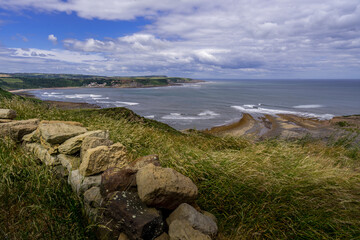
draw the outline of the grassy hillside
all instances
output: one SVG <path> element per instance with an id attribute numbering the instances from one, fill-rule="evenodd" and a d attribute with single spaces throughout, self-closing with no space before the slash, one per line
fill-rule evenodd
<path id="1" fill-rule="evenodd" d="M 176 77 L 158 76 L 130 77 L 112 77 L 89 75 L 63 74 L 40 74 L 42 73 L 34 74 L 25 73 L 5 74 L 0 74 L 0 88 L 7 90 L 21 89 L 42 88 L 65 87 L 79 87 L 91 84 L 95 86 L 106 83 L 107 88 L 113 86 L 120 87 L 139 87 L 162 86 L 179 83 L 191 82 L 193 79 Z"/>
<path id="2" fill-rule="evenodd" d="M 40 103 L 15 98 L 0 100 L 0 108 L 11 108 L 17 111 L 19 119 L 38 118 L 77 121 L 81 122 L 89 129 L 109 129 L 112 140 L 121 142 L 126 146 L 132 159 L 149 154 L 159 154 L 162 165 L 174 168 L 193 179 L 199 188 L 200 196 L 198 203 L 202 208 L 215 214 L 219 218 L 220 239 L 358 239 L 360 235 L 360 157 L 359 148 L 352 147 L 343 140 L 325 143 L 307 138 L 295 141 L 271 140 L 254 143 L 244 139 L 220 138 L 193 131 L 189 134 L 183 134 L 162 123 L 145 119 L 124 108 L 93 110 L 61 110 L 48 107 Z M 10 164 L 5 162 L 5 168 L 11 168 Z M 11 186 L 6 185 L 10 193 Z"/>

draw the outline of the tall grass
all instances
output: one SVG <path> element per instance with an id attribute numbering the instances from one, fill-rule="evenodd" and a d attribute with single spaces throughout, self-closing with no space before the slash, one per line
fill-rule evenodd
<path id="1" fill-rule="evenodd" d="M 348 142 L 327 145 L 309 138 L 296 141 L 272 140 L 255 143 L 242 139 L 213 137 L 196 131 L 186 134 L 180 133 L 163 124 L 144 119 L 125 109 L 91 110 L 63 110 L 48 108 L 42 104 L 20 100 L 9 100 L 3 99 L 0 106 L 15 109 L 18 113 L 20 118 L 33 118 L 80 121 L 89 129 L 109 129 L 112 140 L 122 142 L 127 148 L 131 159 L 148 154 L 159 154 L 162 165 L 173 168 L 192 178 L 199 187 L 200 195 L 198 203 L 202 208 L 215 214 L 219 218 L 220 239 L 358 239 L 360 235 L 360 168 L 359 149 L 348 147 Z"/>

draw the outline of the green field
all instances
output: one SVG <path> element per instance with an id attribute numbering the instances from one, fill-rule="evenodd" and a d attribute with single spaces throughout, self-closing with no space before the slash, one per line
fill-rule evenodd
<path id="1" fill-rule="evenodd" d="M 33 118 L 75 121 L 83 123 L 89 130 L 108 129 L 112 140 L 123 143 L 127 147 L 130 159 L 149 154 L 159 154 L 162 166 L 171 167 L 191 178 L 199 188 L 200 196 L 197 202 L 201 208 L 211 212 L 218 217 L 220 230 L 219 239 L 360 239 L 360 157 L 359 148 L 348 143 L 345 138 L 335 141 L 324 142 L 307 138 L 296 140 L 285 140 L 275 139 L 256 142 L 239 138 L 220 138 L 204 134 L 195 130 L 187 134 L 181 133 L 164 124 L 143 118 L 124 108 L 92 110 L 62 110 L 49 107 L 45 104 L 13 97 L 0 99 L 0 107 L 17 110 L 19 120 Z M 25 182 L 32 187 L 39 183 L 38 172 L 45 174 L 49 171 L 46 167 L 33 164 L 25 164 L 28 160 L 16 146 L 0 144 L 5 155 L 0 158 L 2 171 L 7 173 L 1 183 L 2 193 L 9 193 L 5 198 L 18 200 L 2 202 L 1 209 L 9 215 L 0 214 L 1 222 L 17 218 L 16 231 L 0 225 L 1 232 L 17 235 L 24 231 L 37 233 L 53 231 L 48 226 L 39 224 L 24 224 L 35 220 L 39 216 L 31 213 L 36 208 L 43 209 L 41 217 L 50 220 L 52 205 L 47 203 L 42 193 L 44 188 L 49 188 L 48 193 L 51 199 L 66 198 L 74 199 L 72 193 L 66 190 L 59 192 L 60 185 L 53 186 L 53 180 L 44 180 L 39 188 L 31 187 L 31 195 L 23 194 L 22 187 Z M 82 233 L 73 239 L 86 238 L 86 231 L 78 217 L 58 221 L 58 228 L 69 229 L 76 229 Z M 73 207 L 61 207 L 63 216 L 74 216 L 81 206 L 74 200 Z M 38 194 L 45 201 L 34 204 L 29 199 Z M 24 164 L 13 163 L 10 158 L 15 158 Z M 9 156 L 14 148 L 16 157 Z M 11 179 L 11 185 L 7 179 Z"/>

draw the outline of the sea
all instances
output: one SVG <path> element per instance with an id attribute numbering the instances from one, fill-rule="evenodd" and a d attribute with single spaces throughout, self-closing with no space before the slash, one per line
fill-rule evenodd
<path id="1" fill-rule="evenodd" d="M 125 107 L 144 117 L 166 123 L 179 130 L 192 128 L 200 130 L 231 123 L 240 120 L 243 113 L 249 113 L 257 118 L 265 114 L 275 115 L 280 114 L 294 114 L 300 116 L 325 120 L 338 116 L 360 114 L 360 80 L 220 80 L 205 80 L 205 82 L 184 84 L 177 86 L 146 88 L 83 88 L 61 89 L 41 89 L 28 92 L 41 100 L 47 100 L 77 102 L 84 102 L 97 105 L 102 108 Z"/>

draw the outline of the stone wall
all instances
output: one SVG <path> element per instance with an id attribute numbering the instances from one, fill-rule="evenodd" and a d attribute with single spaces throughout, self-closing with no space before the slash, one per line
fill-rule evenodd
<path id="1" fill-rule="evenodd" d="M 16 117 L 15 111 L 7 109 L 0 109 L 0 136 L 9 137 L 18 142 L 42 162 L 52 168 L 56 174 L 65 179 L 72 188 L 84 202 L 87 218 L 98 226 L 96 232 L 98 239 L 125 239 L 190 240 L 215 239 L 218 229 L 215 217 L 210 213 L 201 210 L 195 203 L 198 193 L 197 187 L 189 178 L 170 168 L 161 167 L 158 156 L 154 155 L 145 156 L 132 161 L 128 160 L 127 149 L 120 143 L 114 143 L 109 138 L 109 132 L 105 130 L 89 131 L 78 122 L 62 121 L 42 121 L 35 119 L 18 121 L 12 119 Z"/>

